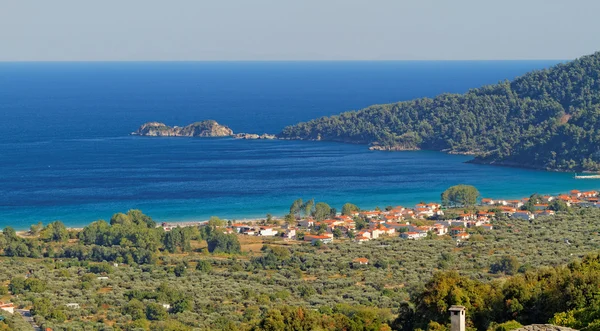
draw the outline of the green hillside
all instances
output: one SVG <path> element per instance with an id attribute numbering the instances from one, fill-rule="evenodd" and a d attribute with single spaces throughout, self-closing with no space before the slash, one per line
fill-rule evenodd
<path id="1" fill-rule="evenodd" d="M 600 170 L 599 123 L 600 107 L 600 52 L 566 63 L 557 65 L 549 69 L 529 73 L 510 82 L 506 81 L 471 90 L 464 94 L 443 94 L 433 98 L 424 98 L 390 104 L 376 105 L 357 111 L 346 112 L 339 115 L 321 118 L 287 127 L 279 134 L 279 138 L 335 141 L 373 145 L 375 149 L 394 150 L 424 149 L 476 155 L 474 162 L 567 171 Z"/>

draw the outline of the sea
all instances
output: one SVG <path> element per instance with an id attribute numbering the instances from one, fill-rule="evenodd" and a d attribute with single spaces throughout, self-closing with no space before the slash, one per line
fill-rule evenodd
<path id="1" fill-rule="evenodd" d="M 80 227 L 100 219 L 108 220 L 114 213 L 138 208 L 159 222 L 200 221 L 213 216 L 237 220 L 285 214 L 293 200 L 300 198 L 326 202 L 339 210 L 344 203 L 351 202 L 364 209 L 392 205 L 411 206 L 422 201 L 439 201 L 441 192 L 451 185 L 468 184 L 476 186 L 484 197 L 519 198 L 535 193 L 553 193 L 600 188 L 599 180 L 577 180 L 570 174 L 464 163 L 471 157 L 430 151 L 386 152 L 369 150 L 367 146 L 326 142 L 263 140 L 237 140 L 230 138 L 159 138 L 130 136 L 141 124 L 152 121 L 181 126 L 197 121 L 213 119 L 237 132 L 259 133 L 279 133 L 286 125 L 373 105 L 449 93 L 460 93 L 479 86 L 513 78 L 532 70 L 547 68 L 561 61 L 386 61 L 382 62 L 112 62 L 0 63 L 0 228 L 7 226 L 25 230 L 33 223 L 60 220 L 70 227 Z"/>

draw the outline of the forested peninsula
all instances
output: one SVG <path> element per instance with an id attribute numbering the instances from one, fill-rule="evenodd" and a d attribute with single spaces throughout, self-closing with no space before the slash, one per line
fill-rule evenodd
<path id="1" fill-rule="evenodd" d="M 471 90 L 463 94 L 443 94 L 433 98 L 423 98 L 390 104 L 375 105 L 358 111 L 350 111 L 338 115 L 316 119 L 286 127 L 277 137 L 284 139 L 322 140 L 372 145 L 371 149 L 390 150 L 412 150 L 423 149 L 476 155 L 471 162 L 563 171 L 600 171 L 600 52 L 593 54 L 543 70 L 531 72 L 512 81 L 505 81 Z"/>

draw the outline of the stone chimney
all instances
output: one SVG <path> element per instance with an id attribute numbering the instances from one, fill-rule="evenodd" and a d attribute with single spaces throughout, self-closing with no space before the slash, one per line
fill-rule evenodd
<path id="1" fill-rule="evenodd" d="M 451 316 L 451 327 L 450 331 L 464 331 L 466 330 L 465 321 L 465 312 L 466 308 L 463 306 L 454 305 L 449 308 L 449 309 Z"/>

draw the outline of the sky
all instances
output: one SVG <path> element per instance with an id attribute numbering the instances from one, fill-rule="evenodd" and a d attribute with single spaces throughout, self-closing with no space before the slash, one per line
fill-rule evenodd
<path id="1" fill-rule="evenodd" d="M 0 61 L 112 61 L 281 60 L 448 60 L 571 59 L 600 50 L 600 1 L 596 0 L 298 0 L 109 0 L 94 1 L 73 0 L 0 0 Z"/>

